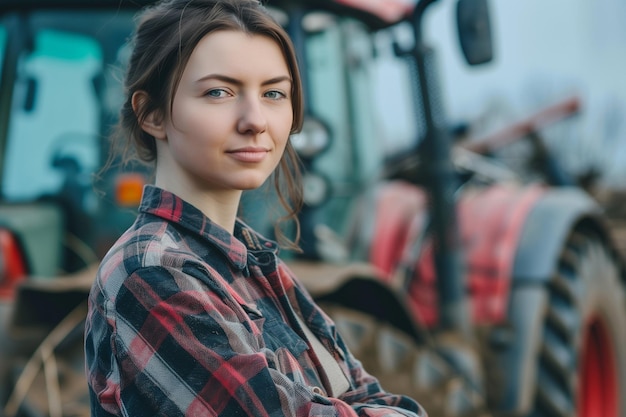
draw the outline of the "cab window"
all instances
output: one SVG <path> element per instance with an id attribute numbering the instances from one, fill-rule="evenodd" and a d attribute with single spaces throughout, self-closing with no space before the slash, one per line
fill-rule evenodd
<path id="1" fill-rule="evenodd" d="M 57 191 L 61 187 L 64 171 L 74 169 L 83 172 L 94 171 L 98 162 L 98 146 L 97 142 L 100 126 L 98 102 L 93 82 L 102 67 L 102 53 L 97 42 L 82 35 L 63 31 L 42 29 L 36 32 L 34 47 L 31 53 L 23 54 L 18 65 L 18 77 L 15 85 L 6 151 L 3 189 L 5 198 L 12 200 L 28 200 Z"/>

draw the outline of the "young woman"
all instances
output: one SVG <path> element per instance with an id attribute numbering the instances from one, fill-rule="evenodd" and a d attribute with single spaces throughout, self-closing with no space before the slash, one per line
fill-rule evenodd
<path id="1" fill-rule="evenodd" d="M 277 244 L 259 235 L 236 217 L 242 191 L 258 188 L 273 174 L 277 185 L 288 184 L 288 196 L 277 191 L 291 218 L 295 217 L 300 194 L 295 153 L 288 139 L 302 124 L 302 92 L 293 47 L 283 30 L 256 0 L 169 0 L 144 10 L 138 22 L 126 79 L 127 99 L 121 113 L 121 135 L 132 142 L 141 158 L 155 163 L 155 183 L 146 186 L 136 221 L 104 258 L 92 290 L 86 330 L 86 361 L 93 416 L 425 416 L 423 409 L 410 398 L 387 393 L 348 351 L 332 323 L 279 258 Z"/>

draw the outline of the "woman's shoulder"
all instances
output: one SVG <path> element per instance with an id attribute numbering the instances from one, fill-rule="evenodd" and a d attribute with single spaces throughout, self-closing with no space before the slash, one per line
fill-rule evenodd
<path id="1" fill-rule="evenodd" d="M 136 223 L 123 233 L 111 247 L 101 261 L 98 276 L 103 277 L 117 276 L 126 277 L 136 273 L 141 270 L 160 268 L 164 267 L 173 268 L 180 267 L 191 260 L 197 260 L 198 256 L 187 236 L 167 221 L 154 221 L 145 223 Z"/>

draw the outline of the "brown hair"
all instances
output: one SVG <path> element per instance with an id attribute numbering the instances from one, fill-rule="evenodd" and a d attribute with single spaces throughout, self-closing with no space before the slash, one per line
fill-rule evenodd
<path id="1" fill-rule="evenodd" d="M 155 138 L 141 129 L 142 121 L 153 112 L 159 117 L 171 112 L 174 95 L 191 54 L 200 40 L 209 33 L 219 30 L 234 30 L 268 37 L 276 42 L 283 52 L 292 80 L 291 100 L 293 109 L 292 133 L 300 132 L 303 120 L 303 102 L 301 81 L 294 48 L 288 35 L 257 0 L 164 0 L 144 10 L 138 17 L 137 26 L 131 45 L 133 49 L 127 69 L 125 81 L 125 101 L 121 110 L 117 131 L 118 140 L 124 140 L 122 155 L 127 162 L 133 152 L 144 162 L 154 162 L 157 156 Z M 286 213 L 275 226 L 276 237 L 283 246 L 296 250 L 299 237 L 299 226 L 297 215 L 303 201 L 299 157 L 289 141 L 274 175 L 274 185 L 281 203 Z M 145 91 L 147 97 L 136 114 L 132 107 L 132 95 L 138 91 Z M 281 224 L 289 219 L 295 223 L 295 238 L 292 242 L 281 230 Z"/>

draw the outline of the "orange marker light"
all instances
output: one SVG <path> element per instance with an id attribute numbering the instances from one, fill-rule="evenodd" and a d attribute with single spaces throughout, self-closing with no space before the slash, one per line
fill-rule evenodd
<path id="1" fill-rule="evenodd" d="M 147 182 L 142 174 L 134 173 L 123 173 L 117 177 L 115 185 L 115 200 L 118 206 L 125 207 L 137 207 L 140 203 L 144 185 Z"/>

